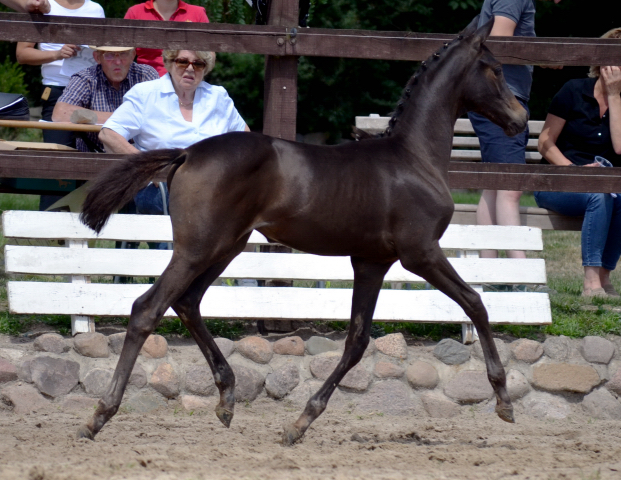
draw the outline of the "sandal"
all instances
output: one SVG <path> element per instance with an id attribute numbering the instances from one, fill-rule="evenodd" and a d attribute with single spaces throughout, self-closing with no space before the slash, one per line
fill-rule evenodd
<path id="1" fill-rule="evenodd" d="M 608 284 L 610 285 L 605 285 L 603 288 L 608 296 L 611 297 L 621 297 L 621 296 L 615 289 L 612 285 L 613 284 Z"/>
<path id="2" fill-rule="evenodd" d="M 586 298 L 599 297 L 607 297 L 608 295 L 605 289 L 603 288 L 597 288 L 593 289 L 585 289 L 582 294 L 581 296 Z"/>

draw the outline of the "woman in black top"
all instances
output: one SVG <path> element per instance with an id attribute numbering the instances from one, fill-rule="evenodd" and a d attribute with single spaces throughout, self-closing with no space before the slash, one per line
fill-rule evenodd
<path id="1" fill-rule="evenodd" d="M 621 67 L 614 66 L 590 67 L 589 78 L 571 80 L 565 84 L 553 99 L 539 141 L 538 148 L 545 161 L 555 165 L 568 166 L 601 167 L 595 160 L 596 156 L 604 157 L 615 166 L 621 166 Z M 615 268 L 621 254 L 621 197 L 614 194 L 559 192 L 534 192 L 538 206 L 571 216 L 584 215 L 582 230 L 582 257 L 584 269 L 584 283 L 583 296 L 619 296 L 610 282 L 610 272 Z M 621 27 L 605 33 L 601 38 L 621 38 Z"/>

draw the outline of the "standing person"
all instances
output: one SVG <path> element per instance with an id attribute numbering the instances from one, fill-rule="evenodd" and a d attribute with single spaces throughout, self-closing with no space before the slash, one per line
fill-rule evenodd
<path id="1" fill-rule="evenodd" d="M 17 11 L 25 13 L 38 13 L 45 14 L 49 13 L 50 9 L 50 5 L 48 0 L 2 0 L 1 3 Z"/>
<path id="2" fill-rule="evenodd" d="M 124 19 L 160 21 L 196 22 L 203 23 L 210 23 L 204 7 L 192 5 L 186 3 L 180 0 L 148 0 L 147 2 L 138 4 L 129 8 L 125 15 Z M 155 68 L 160 76 L 164 76 L 167 72 L 162 57 L 162 50 L 157 49 L 137 48 L 137 62 L 141 64 L 146 64 Z"/>
<path id="3" fill-rule="evenodd" d="M 614 166 L 621 167 L 621 66 L 591 66 L 588 78 L 569 80 L 552 100 L 539 140 L 539 150 L 543 157 L 542 162 L 560 166 L 600 167 L 599 159 L 604 158 Z M 621 255 L 621 194 L 535 191 L 537 205 L 565 215 L 576 216 L 584 215 L 581 238 L 582 263 L 584 270 L 583 297 L 619 297 L 610 280 L 610 273 L 616 266 Z M 602 38 L 621 38 L 621 28 L 615 28 L 604 34 Z"/>
<path id="4" fill-rule="evenodd" d="M 41 95 L 42 103 L 42 120 L 52 121 L 52 115 L 56 102 L 63 92 L 70 79 L 71 75 L 84 68 L 85 64 L 92 65 L 96 63 L 90 53 L 84 52 L 85 57 L 83 62 L 76 62 L 75 72 L 69 65 L 64 65 L 65 60 L 77 57 L 82 50 L 81 46 L 73 44 L 64 44 L 41 43 L 35 48 L 36 43 L 24 42 L 18 42 L 16 52 L 18 64 L 41 65 L 43 90 Z M 49 0 L 51 8 L 48 15 L 79 17 L 105 18 L 103 7 L 91 0 Z M 45 143 L 57 143 L 74 147 L 75 143 L 72 132 L 44 130 L 43 135 Z"/>
<path id="5" fill-rule="evenodd" d="M 479 27 L 494 17 L 494 25 L 490 36 L 535 36 L 535 0 L 485 0 L 479 17 Z M 480 115 L 470 112 L 468 114 L 480 142 L 483 162 L 525 164 L 525 151 L 529 136 L 528 127 L 524 132 L 513 137 L 508 137 L 499 127 Z M 484 190 L 477 211 L 477 224 L 482 225 L 520 225 L 519 204 L 522 191 L 494 190 Z M 503 65 L 503 72 L 507 84 L 518 100 L 527 110 L 531 87 L 533 66 L 529 65 Z M 525 258 L 524 251 L 508 251 L 507 255 L 512 258 Z M 493 258 L 497 256 L 497 251 L 481 251 L 481 257 Z M 562 0 L 554 0 L 556 4 Z"/>

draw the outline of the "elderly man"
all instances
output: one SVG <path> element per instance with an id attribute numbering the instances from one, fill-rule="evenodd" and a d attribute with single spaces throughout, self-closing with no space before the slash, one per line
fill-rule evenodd
<path id="1" fill-rule="evenodd" d="M 29 13 L 39 13 L 44 14 L 49 13 L 50 9 L 50 5 L 48 0 L 1 0 L 0 4 L 1 3 L 11 8 L 20 12 Z"/>
<path id="2" fill-rule="evenodd" d="M 94 50 L 93 56 L 98 65 L 86 68 L 73 75 L 63 93 L 56 103 L 51 119 L 56 122 L 69 122 L 75 110 L 87 110 L 96 116 L 96 124 L 103 124 L 123 102 L 123 97 L 134 85 L 146 81 L 155 80 L 159 78 L 157 71 L 150 66 L 133 63 L 136 54 L 134 49 L 130 47 L 89 47 Z M 97 134 L 89 134 L 84 138 L 78 138 L 76 142 L 77 148 L 82 151 L 91 151 L 96 147 L 103 152 L 103 145 L 99 142 Z"/>

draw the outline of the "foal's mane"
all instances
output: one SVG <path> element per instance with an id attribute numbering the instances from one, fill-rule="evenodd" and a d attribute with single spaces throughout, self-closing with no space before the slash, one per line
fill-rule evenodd
<path id="1" fill-rule="evenodd" d="M 413 87 L 416 86 L 421 75 L 431 66 L 440 59 L 441 55 L 448 47 L 454 43 L 462 40 L 464 36 L 460 35 L 450 42 L 444 43 L 442 48 L 435 52 L 426 60 L 422 62 L 412 77 L 410 78 L 405 87 L 394 111 L 390 113 L 390 119 L 387 128 L 382 132 L 376 135 L 369 134 L 363 130 L 354 127 L 354 136 L 356 140 L 361 141 L 373 138 L 381 138 L 391 136 L 394 127 L 405 108 L 405 106 L 411 96 Z"/>

